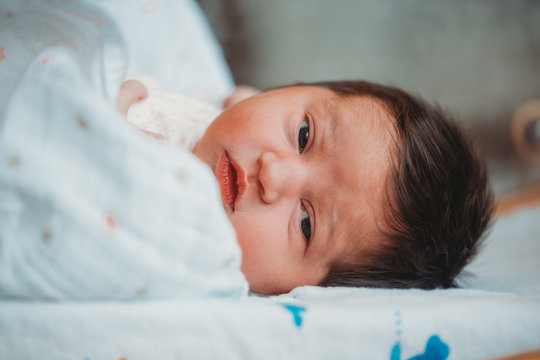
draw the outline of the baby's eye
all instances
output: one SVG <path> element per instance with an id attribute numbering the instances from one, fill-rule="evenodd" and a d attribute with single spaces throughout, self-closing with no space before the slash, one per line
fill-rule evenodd
<path id="1" fill-rule="evenodd" d="M 309 215 L 304 206 L 302 206 L 301 211 L 301 229 L 304 236 L 307 242 L 308 241 L 309 243 L 311 236 L 311 223 Z"/>
<path id="2" fill-rule="evenodd" d="M 299 153 L 302 153 L 307 145 L 309 140 L 310 135 L 310 131 L 309 120 L 306 118 L 302 123 L 298 132 L 298 143 Z"/>

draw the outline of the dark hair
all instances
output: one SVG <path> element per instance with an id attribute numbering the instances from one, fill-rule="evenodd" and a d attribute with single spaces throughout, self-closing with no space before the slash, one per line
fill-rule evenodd
<path id="1" fill-rule="evenodd" d="M 486 167 L 473 148 L 471 143 L 455 122 L 449 120 L 441 110 L 397 88 L 363 81 L 336 81 L 300 84 L 327 88 L 342 96 L 368 96 L 380 100 L 395 120 L 397 155 L 389 178 L 384 218 L 386 229 L 381 229 L 383 238 L 378 247 L 369 253 L 357 256 L 356 263 L 334 264 L 320 286 L 347 286 L 427 289 L 456 287 L 455 278 L 477 252 L 483 235 L 489 225 L 494 207 L 493 196 L 488 181 Z"/>

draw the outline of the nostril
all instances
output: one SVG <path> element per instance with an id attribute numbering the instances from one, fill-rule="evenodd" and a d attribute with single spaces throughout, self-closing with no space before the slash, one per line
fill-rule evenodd
<path id="1" fill-rule="evenodd" d="M 261 154 L 258 160 L 259 163 L 258 176 L 257 178 L 259 187 L 259 191 L 262 201 L 266 203 L 270 203 L 276 200 L 278 195 L 277 190 L 278 183 L 279 181 L 277 172 L 278 170 L 275 166 L 275 155 L 271 153 L 268 152 Z"/>
<path id="2" fill-rule="evenodd" d="M 278 194 L 277 192 L 261 186 L 260 191 L 261 198 L 264 203 L 270 204 L 274 202 L 278 199 Z"/>
<path id="3" fill-rule="evenodd" d="M 265 199 L 265 190 L 263 185 L 261 181 L 258 181 L 259 190 L 259 194 L 262 201 L 265 202 L 266 202 Z"/>
<path id="4" fill-rule="evenodd" d="M 270 203 L 272 199 L 270 196 L 271 194 L 271 192 L 267 185 L 265 185 L 269 183 L 261 181 L 261 177 L 259 177 L 257 182 L 258 182 L 259 193 L 261 200 L 265 203 Z"/>

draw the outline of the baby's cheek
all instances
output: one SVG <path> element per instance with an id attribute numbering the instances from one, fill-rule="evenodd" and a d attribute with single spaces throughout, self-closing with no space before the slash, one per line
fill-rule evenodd
<path id="1" fill-rule="evenodd" d="M 261 247 L 260 240 L 256 233 L 249 224 L 242 223 L 242 222 L 235 219 L 231 219 L 234 228 L 236 233 L 238 243 L 242 251 L 242 255 L 243 263 L 245 263 L 253 258 L 257 257 L 257 249 Z"/>
<path id="2" fill-rule="evenodd" d="M 266 242 L 266 239 L 260 230 L 260 227 L 255 220 L 244 216 L 240 218 L 233 214 L 230 218 L 236 233 L 238 242 L 242 252 L 242 271 L 252 271 L 259 268 L 265 268 L 267 264 L 267 260 L 268 256 L 272 256 L 271 249 Z"/>

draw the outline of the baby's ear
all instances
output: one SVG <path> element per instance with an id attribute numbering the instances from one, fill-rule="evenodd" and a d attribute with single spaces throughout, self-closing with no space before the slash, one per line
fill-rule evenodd
<path id="1" fill-rule="evenodd" d="M 122 83 L 120 87 L 116 104 L 117 109 L 123 114 L 126 115 L 129 108 L 133 103 L 144 100 L 148 96 L 148 92 L 146 88 L 143 83 L 137 80 L 127 80 Z"/>

